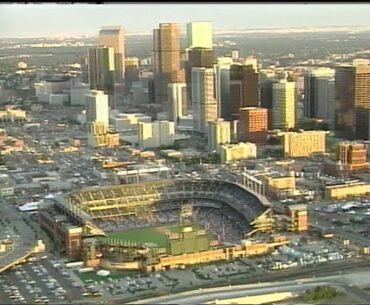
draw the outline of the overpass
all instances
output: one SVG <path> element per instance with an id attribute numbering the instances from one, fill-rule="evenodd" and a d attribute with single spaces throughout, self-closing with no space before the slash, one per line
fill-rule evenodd
<path id="1" fill-rule="evenodd" d="M 0 213 L 0 217 L 9 221 L 14 228 L 14 232 L 18 233 L 11 238 L 14 240 L 14 245 L 13 249 L 1 257 L 0 258 L 0 273 L 22 262 L 33 253 L 34 253 L 39 245 L 37 242 L 37 238 L 36 234 L 29 225 L 24 221 L 22 214 L 18 211 L 16 207 L 3 201 Z"/>
<path id="2" fill-rule="evenodd" d="M 20 247 L 15 249 L 11 251 L 3 257 L 0 261 L 0 273 L 1 273 L 15 266 L 16 265 L 26 262 L 27 258 L 28 258 L 32 255 L 40 252 L 40 242 L 37 242 L 39 243 L 35 245 L 30 247 Z"/>

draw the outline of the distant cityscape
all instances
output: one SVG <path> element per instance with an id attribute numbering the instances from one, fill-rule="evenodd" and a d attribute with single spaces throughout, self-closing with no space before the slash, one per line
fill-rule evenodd
<path id="1" fill-rule="evenodd" d="M 178 304 L 308 304 L 314 302 L 363 304 L 370 301 L 369 259 L 370 249 L 370 26 L 214 30 L 214 22 L 198 21 L 186 23 L 161 23 L 150 33 L 126 33 L 122 26 L 102 26 L 94 36 L 62 37 L 4 37 L 0 42 L 0 201 L 0 304 L 118 304 L 134 302 L 145 304 L 171 303 Z"/>

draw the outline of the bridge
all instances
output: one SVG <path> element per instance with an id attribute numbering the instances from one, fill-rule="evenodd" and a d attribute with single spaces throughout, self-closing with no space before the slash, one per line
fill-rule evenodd
<path id="1" fill-rule="evenodd" d="M 41 249 L 42 251 L 42 241 L 37 241 L 39 242 L 35 245 L 31 246 L 21 246 L 9 251 L 10 252 L 0 259 L 0 273 L 1 273 L 19 264 L 26 262 L 27 258 L 28 258 L 34 254 L 39 253 Z"/>

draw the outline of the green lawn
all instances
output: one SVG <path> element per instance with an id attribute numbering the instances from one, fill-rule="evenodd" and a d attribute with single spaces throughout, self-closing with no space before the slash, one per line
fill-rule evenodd
<path id="1" fill-rule="evenodd" d="M 135 228 L 117 232 L 107 232 L 107 236 L 104 238 L 111 239 L 116 239 L 130 241 L 135 241 L 139 243 L 149 243 L 149 242 L 157 244 L 160 247 L 166 248 L 167 246 L 168 239 L 165 233 L 166 229 L 167 230 L 173 233 L 178 233 L 182 231 L 182 227 L 183 228 L 188 226 L 172 225 L 156 227 L 151 227 Z M 192 226 L 195 228 L 198 226 Z"/>
<path id="2" fill-rule="evenodd" d="M 160 247 L 167 247 L 167 236 L 163 233 L 159 231 L 157 227 L 147 227 L 143 228 L 136 228 L 118 232 L 111 232 L 107 233 L 107 238 L 119 239 L 124 240 L 131 241 L 135 241 L 139 243 L 146 243 L 151 242 L 156 244 Z"/>

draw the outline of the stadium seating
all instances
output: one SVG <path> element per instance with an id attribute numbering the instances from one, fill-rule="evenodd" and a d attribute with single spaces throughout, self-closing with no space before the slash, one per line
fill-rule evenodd
<path id="1" fill-rule="evenodd" d="M 230 232 L 244 232 L 249 228 L 249 224 L 267 209 L 256 196 L 238 184 L 217 180 L 168 180 L 149 182 L 88 188 L 67 194 L 65 199 L 69 201 L 74 210 L 80 209 L 91 215 L 95 223 L 105 230 L 111 230 L 119 228 L 128 228 L 179 221 L 179 211 L 182 203 L 189 201 L 194 207 L 194 214 L 204 225 L 213 226 L 218 235 L 227 236 L 227 240 L 232 240 Z M 219 223 L 223 223 L 222 232 L 219 232 L 220 228 Z M 214 225 L 208 220 L 213 218 Z"/>

